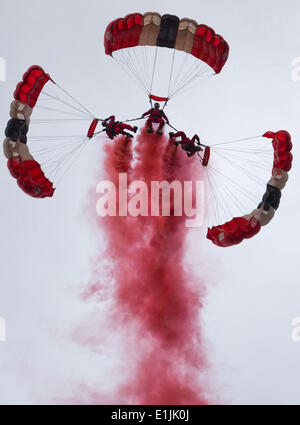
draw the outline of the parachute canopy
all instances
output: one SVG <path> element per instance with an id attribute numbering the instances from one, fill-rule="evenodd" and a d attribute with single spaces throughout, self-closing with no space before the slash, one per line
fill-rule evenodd
<path id="1" fill-rule="evenodd" d="M 3 144 L 4 154 L 8 161 L 7 165 L 12 176 L 16 179 L 19 186 L 26 194 L 36 198 L 52 197 L 54 193 L 54 180 L 56 186 L 85 146 L 87 141 L 96 135 L 95 131 L 99 120 L 61 87 L 54 82 L 49 75 L 39 66 L 35 65 L 30 67 L 23 77 L 22 81 L 18 83 L 14 93 L 14 99 L 11 104 L 10 113 L 11 118 L 8 122 L 5 132 L 6 137 Z M 79 125 L 84 121 L 91 121 L 87 134 L 85 129 L 84 134 L 68 136 L 60 134 L 62 122 L 72 122 L 72 135 L 76 121 Z M 39 129 L 41 124 L 47 124 L 46 136 L 42 131 L 42 135 L 36 136 L 30 135 L 31 142 L 35 142 L 35 150 L 29 150 L 27 139 L 27 133 L 34 123 Z M 30 120 L 34 111 L 42 113 L 42 118 Z M 54 124 L 55 136 L 49 134 L 50 124 Z M 51 173 L 51 181 L 45 176 L 44 172 Z M 41 165 L 35 158 L 36 154 L 42 160 Z M 40 142 L 40 147 L 36 146 L 36 142 Z M 58 108 L 54 105 L 58 103 Z M 48 118 L 48 114 L 53 118 Z"/>
<path id="2" fill-rule="evenodd" d="M 152 12 L 148 12 L 143 15 L 139 13 L 133 13 L 113 21 L 109 24 L 106 30 L 104 40 L 105 50 L 106 54 L 110 55 L 117 50 L 137 46 L 152 46 L 165 47 L 186 52 L 205 62 L 217 73 L 221 71 L 227 60 L 229 52 L 229 46 L 227 42 L 211 28 L 203 24 L 198 25 L 196 21 L 192 19 L 186 18 L 181 19 L 174 15 L 166 14 L 162 16 L 158 13 Z"/>
<path id="3" fill-rule="evenodd" d="M 135 78 L 141 82 L 148 94 L 152 93 L 152 89 L 157 63 L 163 61 L 157 58 L 157 48 L 173 49 L 173 56 L 170 60 L 171 67 L 168 93 L 166 97 L 169 98 L 196 78 L 220 73 L 227 60 L 229 52 L 229 46 L 222 36 L 218 34 L 209 26 L 202 24 L 198 24 L 195 20 L 187 18 L 180 18 L 174 15 L 166 14 L 162 16 L 155 12 L 148 12 L 144 14 L 138 13 L 132 13 L 117 19 L 108 24 L 104 37 L 105 54 L 112 56 L 128 68 Z M 195 59 L 196 63 L 189 61 L 183 56 L 183 65 L 189 65 L 185 67 L 180 67 L 184 74 L 175 76 L 175 51 L 182 52 Z M 147 54 L 150 47 L 156 48 L 156 53 L 149 58 Z M 139 48 L 131 53 L 131 48 Z M 175 90 L 170 90 L 173 82 Z M 150 79 L 146 74 L 150 71 Z M 213 72 L 208 73 L 208 68 Z"/>
<path id="4" fill-rule="evenodd" d="M 19 186 L 25 193 L 33 197 L 41 198 L 52 197 L 55 190 L 51 181 L 46 178 L 39 163 L 31 155 L 27 146 L 27 134 L 29 127 L 30 117 L 35 106 L 41 91 L 46 83 L 50 80 L 50 76 L 44 72 L 42 68 L 38 66 L 31 66 L 24 75 L 22 81 L 18 84 L 14 93 L 14 100 L 11 105 L 11 109 L 10 114 L 12 118 L 8 123 L 5 132 L 6 138 L 4 142 L 4 153 L 8 160 L 8 168 L 12 176 L 16 179 Z"/>

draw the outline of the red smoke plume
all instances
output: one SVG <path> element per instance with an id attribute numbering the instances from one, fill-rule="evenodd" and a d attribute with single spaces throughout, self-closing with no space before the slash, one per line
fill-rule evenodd
<path id="1" fill-rule="evenodd" d="M 115 320 L 125 328 L 134 329 L 134 335 L 130 335 L 132 352 L 128 352 L 128 358 L 138 359 L 131 377 L 118 391 L 114 398 L 136 404 L 207 404 L 206 389 L 200 382 L 199 378 L 207 367 L 200 326 L 201 304 L 204 292 L 203 281 L 193 276 L 185 266 L 186 236 L 185 217 L 171 217 L 131 217 L 112 217 L 98 218 L 99 228 L 104 229 L 107 240 L 106 254 L 112 263 L 112 285 L 115 285 Z M 185 154 L 180 148 L 175 156 L 176 149 L 165 136 L 149 135 L 144 128 L 138 136 L 133 160 L 132 142 L 121 136 L 107 146 L 105 163 L 106 177 L 118 186 L 119 173 L 128 173 L 128 184 L 135 180 L 143 180 L 149 188 L 152 180 L 167 180 L 192 181 L 199 177 L 200 165 L 196 158 L 187 159 Z M 85 294 L 92 296 L 101 290 L 101 276 L 94 276 Z M 110 325 L 113 332 L 116 321 Z"/>

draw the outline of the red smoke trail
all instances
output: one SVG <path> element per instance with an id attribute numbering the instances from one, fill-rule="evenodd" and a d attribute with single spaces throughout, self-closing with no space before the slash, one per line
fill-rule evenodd
<path id="1" fill-rule="evenodd" d="M 146 217 L 116 217 L 98 218 L 99 228 L 104 229 L 107 239 L 107 255 L 113 263 L 113 276 L 115 288 L 115 318 L 126 328 L 134 329 L 134 336 L 130 335 L 132 351 L 127 357 L 138 359 L 133 374 L 114 398 L 134 404 L 207 404 L 206 388 L 199 381 L 199 377 L 208 366 L 203 347 L 200 324 L 201 303 L 204 291 L 203 282 L 191 274 L 185 266 L 185 242 L 187 230 L 184 224 L 186 217 Z M 195 170 L 199 174 L 200 165 L 196 158 L 188 160 L 180 148 L 174 157 L 174 147 L 165 137 L 147 133 L 144 129 L 137 137 L 136 157 L 133 162 L 131 142 L 122 137 L 107 147 L 105 165 L 106 177 L 118 186 L 119 172 L 128 173 L 128 184 L 134 180 L 143 180 L 149 188 L 152 180 L 171 180 L 188 181 L 195 180 Z M 101 290 L 101 284 L 94 284 L 100 280 L 100 276 L 94 276 L 87 292 L 90 296 Z M 110 328 L 113 333 L 114 322 Z"/>

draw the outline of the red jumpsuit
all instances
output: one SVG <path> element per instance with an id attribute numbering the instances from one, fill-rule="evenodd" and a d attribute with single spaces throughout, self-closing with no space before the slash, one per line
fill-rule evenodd
<path id="1" fill-rule="evenodd" d="M 182 139 L 178 141 L 177 141 L 181 146 L 183 150 L 187 151 L 187 156 L 189 157 L 193 156 L 196 152 L 203 150 L 202 149 L 198 144 L 198 147 L 195 143 L 196 139 L 199 143 L 200 141 L 200 137 L 196 134 L 194 135 L 192 139 L 189 139 L 184 132 L 181 131 L 174 134 L 174 138 L 180 137 Z"/>
<path id="2" fill-rule="evenodd" d="M 148 128 L 151 128 L 149 129 L 153 130 L 152 124 L 154 123 L 158 123 L 159 124 L 158 131 L 161 131 L 165 124 L 165 122 L 168 122 L 168 118 L 167 117 L 164 113 L 163 110 L 157 108 L 153 108 L 143 114 L 142 117 L 149 115 L 149 117 L 146 123 Z"/>
<path id="3" fill-rule="evenodd" d="M 129 130 L 135 132 L 135 128 L 131 126 L 121 122 L 117 121 L 115 121 L 115 116 L 113 115 L 108 118 L 104 121 L 108 121 L 107 125 L 105 130 L 109 138 L 112 139 L 118 135 L 123 134 L 121 135 L 125 135 L 128 137 L 133 137 L 132 135 L 124 131 L 125 130 Z"/>

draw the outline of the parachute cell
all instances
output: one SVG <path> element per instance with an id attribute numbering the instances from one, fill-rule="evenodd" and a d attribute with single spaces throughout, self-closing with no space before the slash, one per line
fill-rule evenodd
<path id="1" fill-rule="evenodd" d="M 23 76 L 23 80 L 18 84 L 14 93 L 14 97 L 16 100 L 28 105 L 30 108 L 34 108 L 41 91 L 46 83 L 50 80 L 50 76 L 44 72 L 42 68 L 38 66 L 31 66 L 28 70 Z"/>

